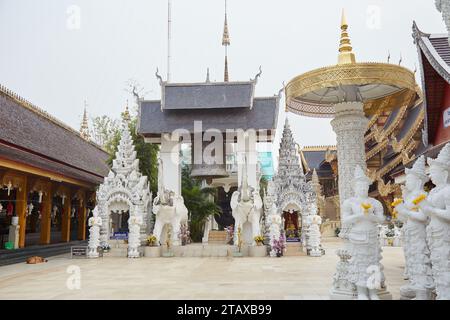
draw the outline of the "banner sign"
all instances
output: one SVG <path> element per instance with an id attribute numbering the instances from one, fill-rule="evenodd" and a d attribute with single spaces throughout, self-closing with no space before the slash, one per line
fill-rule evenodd
<path id="1" fill-rule="evenodd" d="M 126 232 L 114 232 L 113 237 L 112 235 L 111 239 L 118 240 L 127 240 L 128 238 L 128 233 Z"/>
<path id="2" fill-rule="evenodd" d="M 444 109 L 443 118 L 444 124 L 444 128 L 446 128 L 450 126 L 450 108 L 449 108 L 445 110 Z"/>

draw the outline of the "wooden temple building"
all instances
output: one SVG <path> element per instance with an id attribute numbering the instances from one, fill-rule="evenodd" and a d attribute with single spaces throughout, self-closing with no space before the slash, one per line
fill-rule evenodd
<path id="1" fill-rule="evenodd" d="M 0 228 L 3 243 L 8 237 L 8 229 L 15 219 L 19 225 L 19 248 L 39 244 L 46 244 L 86 239 L 87 219 L 88 209 L 94 206 L 96 188 L 108 173 L 107 159 L 109 155 L 97 145 L 87 140 L 87 136 L 79 133 L 4 87 L 0 87 L 0 148 Z"/>

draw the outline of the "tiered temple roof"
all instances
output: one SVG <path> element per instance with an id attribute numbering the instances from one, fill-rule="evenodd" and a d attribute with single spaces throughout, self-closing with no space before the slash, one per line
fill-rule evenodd
<path id="1" fill-rule="evenodd" d="M 178 129 L 184 129 L 194 134 L 194 121 L 202 121 L 203 131 L 210 129 L 217 129 L 224 132 L 228 129 L 244 129 L 267 130 L 268 140 L 272 140 L 276 126 L 279 106 L 279 96 L 255 98 L 254 93 L 257 76 L 254 80 L 243 82 L 215 82 L 193 83 L 173 83 L 161 82 L 162 94 L 162 99 L 157 101 L 140 101 L 138 132 L 146 138 L 159 138 L 164 133 L 170 133 Z"/>
<path id="2" fill-rule="evenodd" d="M 88 183 L 99 184 L 108 173 L 108 167 L 106 163 L 108 156 L 107 152 L 97 145 L 86 140 L 76 131 L 6 88 L 0 85 L 0 118 L 3 122 L 0 126 L 0 157 L 17 163 L 21 163 L 83 181 Z"/>
<path id="3" fill-rule="evenodd" d="M 422 85 L 424 92 L 424 104 L 426 111 L 426 132 L 425 141 L 427 146 L 421 150 L 416 156 L 423 154 L 430 156 L 435 156 L 446 142 L 448 142 L 448 138 L 438 137 L 438 129 L 441 125 L 443 109 L 449 107 L 443 104 L 448 100 L 446 94 L 449 90 L 450 80 L 450 50 L 448 34 L 429 34 L 422 32 L 414 21 L 413 28 L 413 38 L 418 50 L 420 69 L 422 76 Z"/>

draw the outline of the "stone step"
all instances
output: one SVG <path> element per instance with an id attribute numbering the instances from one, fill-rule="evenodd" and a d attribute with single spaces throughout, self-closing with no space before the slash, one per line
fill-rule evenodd
<path id="1" fill-rule="evenodd" d="M 176 246 L 171 248 L 171 251 L 175 257 L 229 257 L 233 256 L 233 252 L 238 250 L 233 246 L 229 245 L 217 244 L 213 245 L 205 244 L 192 244 L 185 246 Z M 167 246 L 162 246 L 161 251 L 162 255 L 167 252 Z M 248 250 L 242 250 L 245 251 L 244 256 L 248 256 Z"/>
<path id="2" fill-rule="evenodd" d="M 128 252 L 128 248 L 122 248 L 110 247 L 112 248 L 108 251 L 110 252 L 104 252 L 103 255 L 105 257 L 127 257 Z"/>
<path id="3" fill-rule="evenodd" d="M 286 248 L 284 254 L 284 256 L 306 256 L 307 254 L 307 253 L 303 251 L 303 247 L 300 242 L 292 242 L 290 243 L 286 243 Z"/>
<path id="4" fill-rule="evenodd" d="M 209 244 L 224 244 L 225 246 L 227 239 L 227 232 L 225 231 L 221 231 L 213 230 L 209 232 L 208 241 Z"/>

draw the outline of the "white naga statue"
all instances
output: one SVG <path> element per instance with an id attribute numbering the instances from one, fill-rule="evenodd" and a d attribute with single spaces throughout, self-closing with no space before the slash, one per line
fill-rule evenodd
<path id="1" fill-rule="evenodd" d="M 180 245 L 180 240 L 178 236 L 180 232 L 182 223 L 187 223 L 188 217 L 188 210 L 184 204 L 184 200 L 182 196 L 176 194 L 172 191 L 165 188 L 163 178 L 163 163 L 161 159 L 159 159 L 158 184 L 158 193 L 153 202 L 153 212 L 156 216 L 153 234 L 157 239 L 157 243 L 161 243 L 161 238 L 164 226 L 167 224 L 171 225 L 172 229 L 171 238 L 170 240 L 172 244 L 176 246 Z"/>
<path id="2" fill-rule="evenodd" d="M 95 207 L 93 211 L 93 216 L 88 220 L 89 230 L 88 252 L 87 256 L 90 258 L 95 258 L 99 257 L 98 247 L 100 246 L 100 229 L 102 225 L 102 219 L 99 215 L 98 207 Z"/>
<path id="3" fill-rule="evenodd" d="M 343 224 L 347 226 L 346 238 L 348 236 L 347 251 L 351 257 L 349 261 L 348 276 L 348 281 L 356 286 L 358 298 L 360 300 L 379 300 L 377 291 L 384 286 L 384 282 L 383 267 L 380 262 L 382 258 L 381 253 L 381 247 L 378 238 L 378 224 L 384 221 L 383 209 L 382 205 L 379 201 L 368 196 L 369 188 L 372 182 L 365 174 L 359 165 L 355 170 L 355 175 L 352 184 L 354 192 L 354 196 L 344 201 L 341 211 L 342 219 Z"/>
<path id="4" fill-rule="evenodd" d="M 244 224 L 248 221 L 251 225 L 251 240 L 252 244 L 256 244 L 253 238 L 260 235 L 260 222 L 263 203 L 258 189 L 256 189 L 248 185 L 247 168 L 247 164 L 245 159 L 242 175 L 242 182 L 238 190 L 234 192 L 230 200 L 230 204 L 232 211 L 232 215 L 235 220 L 234 235 L 234 245 L 238 245 L 238 238 L 237 233 L 239 228 L 244 231 L 244 237 L 246 231 L 244 228 Z M 250 239 L 246 240 L 250 242 Z"/>
<path id="5" fill-rule="evenodd" d="M 428 159 L 428 163 L 430 167 L 429 175 L 435 187 L 430 193 L 426 201 L 419 203 L 419 207 L 427 213 L 431 217 L 430 222 L 427 228 L 427 235 L 428 243 L 431 253 L 432 272 L 433 276 L 438 300 L 450 300 L 450 180 L 450 144 L 446 144 L 436 159 Z"/>
<path id="6" fill-rule="evenodd" d="M 138 215 L 131 215 L 128 220 L 128 226 L 129 230 L 128 239 L 128 257 L 131 258 L 138 258 L 140 257 L 139 248 L 141 243 L 140 236 L 140 230 L 143 223 L 143 219 L 141 215 L 137 214 Z"/>
<path id="7" fill-rule="evenodd" d="M 309 226 L 308 231 L 308 241 L 310 249 L 310 256 L 315 257 L 321 257 L 323 253 L 321 246 L 321 237 L 320 226 L 322 223 L 322 219 L 319 215 L 315 214 L 308 217 L 308 222 Z"/>
<path id="8" fill-rule="evenodd" d="M 428 222 L 427 215 L 417 206 L 421 201 L 425 200 L 427 194 L 424 190 L 424 186 L 428 179 L 425 170 L 426 165 L 424 156 L 421 156 L 415 163 L 411 169 L 405 168 L 406 180 L 405 184 L 402 188 L 402 193 L 403 199 L 398 199 L 393 203 L 401 221 L 404 223 L 403 228 L 403 235 L 405 260 L 407 273 L 406 275 L 410 283 L 400 288 L 402 298 L 409 298 L 415 296 L 417 300 L 429 300 L 431 297 L 431 292 L 434 286 L 431 271 L 430 252 L 426 240 L 426 229 Z"/>

